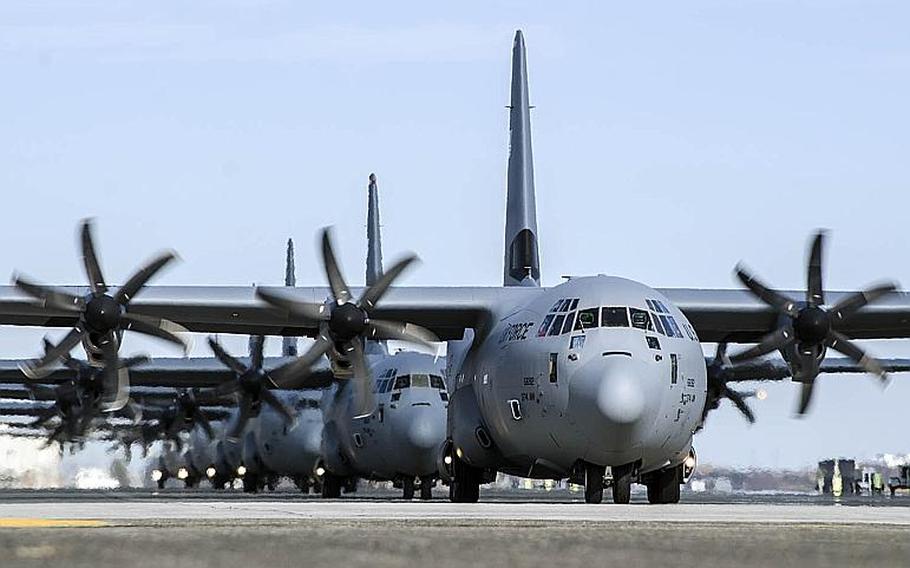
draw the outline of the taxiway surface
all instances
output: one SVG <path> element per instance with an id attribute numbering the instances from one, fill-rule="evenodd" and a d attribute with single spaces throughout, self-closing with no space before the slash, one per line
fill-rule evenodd
<path id="1" fill-rule="evenodd" d="M 820 500 L 761 498 L 760 502 L 724 501 L 653 506 L 639 502 L 625 506 L 584 504 L 570 501 L 498 498 L 471 505 L 430 502 L 349 498 L 328 501 L 292 494 L 252 497 L 207 493 L 66 493 L 0 493 L 0 550 L 6 551 L 0 562 L 5 567 L 60 565 L 100 568 L 149 567 L 319 566 L 330 565 L 385 567 L 400 566 L 524 566 L 569 567 L 617 565 L 630 566 L 907 566 L 910 555 L 910 498 L 844 502 L 841 506 Z"/>

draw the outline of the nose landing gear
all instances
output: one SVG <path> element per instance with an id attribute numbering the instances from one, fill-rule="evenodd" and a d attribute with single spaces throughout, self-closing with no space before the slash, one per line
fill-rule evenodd
<path id="1" fill-rule="evenodd" d="M 605 467 L 589 463 L 584 463 L 584 470 L 585 502 L 589 504 L 600 504 L 603 499 L 603 495 L 605 471 Z"/>
<path id="2" fill-rule="evenodd" d="M 649 475 L 646 481 L 648 500 L 650 504 L 674 504 L 679 502 L 680 498 L 680 481 L 682 477 L 682 465 L 654 472 Z"/>

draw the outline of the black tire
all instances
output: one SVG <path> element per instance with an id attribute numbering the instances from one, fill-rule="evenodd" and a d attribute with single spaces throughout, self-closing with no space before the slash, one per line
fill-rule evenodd
<path id="1" fill-rule="evenodd" d="M 421 479 L 420 488 L 420 500 L 432 500 L 432 491 L 434 484 L 434 479 L 430 477 L 426 477 Z"/>
<path id="2" fill-rule="evenodd" d="M 678 466 L 653 473 L 647 485 L 648 489 L 648 497 L 649 503 L 656 504 L 674 504 L 679 502 L 680 498 L 680 487 L 681 467 Z"/>
<path id="3" fill-rule="evenodd" d="M 584 467 L 585 475 L 585 502 L 589 504 L 600 504 L 603 500 L 603 496 L 605 467 L 592 464 L 586 463 Z"/>
<path id="4" fill-rule="evenodd" d="M 242 477 L 243 491 L 245 493 L 255 493 L 259 492 L 260 488 L 260 481 L 258 476 L 248 473 Z"/>
<path id="5" fill-rule="evenodd" d="M 402 480 L 403 492 L 403 500 L 412 500 L 415 495 L 415 486 L 413 478 L 406 478 Z"/>
<path id="6" fill-rule="evenodd" d="M 163 475 L 161 478 L 157 480 L 157 486 L 159 490 L 163 490 L 165 488 L 165 484 L 167 480 Z"/>
<path id="7" fill-rule="evenodd" d="M 340 498 L 342 486 L 344 480 L 340 477 L 330 473 L 326 472 L 323 477 L 322 482 L 322 498 Z"/>
<path id="8" fill-rule="evenodd" d="M 479 499 L 479 493 L 480 479 L 482 471 L 467 464 L 455 456 L 453 463 L 453 478 L 450 484 L 450 501 L 458 503 L 476 503 Z"/>
<path id="9" fill-rule="evenodd" d="M 612 468 L 613 477 L 612 492 L 613 500 L 614 504 L 626 504 L 630 503 L 633 466 L 631 464 L 622 466 L 616 466 Z"/>

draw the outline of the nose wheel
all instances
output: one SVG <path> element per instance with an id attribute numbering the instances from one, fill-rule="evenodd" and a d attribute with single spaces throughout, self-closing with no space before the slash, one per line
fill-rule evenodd
<path id="1" fill-rule="evenodd" d="M 631 495 L 631 488 L 633 473 L 633 464 L 629 464 L 622 466 L 616 466 L 612 467 L 613 482 L 612 485 L 613 503 L 617 504 L 629 504 Z"/>
<path id="2" fill-rule="evenodd" d="M 647 492 L 649 504 L 674 504 L 679 502 L 680 498 L 680 487 L 681 473 L 682 465 L 651 473 L 647 482 Z"/>

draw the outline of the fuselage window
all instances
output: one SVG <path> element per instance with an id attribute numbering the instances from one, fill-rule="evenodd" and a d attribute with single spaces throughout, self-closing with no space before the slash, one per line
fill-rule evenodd
<path id="1" fill-rule="evenodd" d="M 565 322 L 562 328 L 561 333 L 565 334 L 572 330 L 576 313 L 572 312 L 566 316 Z"/>
<path id="2" fill-rule="evenodd" d="M 671 384 L 677 384 L 678 378 L 678 354 L 670 354 L 671 364 Z"/>
<path id="3" fill-rule="evenodd" d="M 602 325 L 605 327 L 629 327 L 629 318 L 627 310 L 625 307 L 604 307 L 602 310 Z"/>
<path id="4" fill-rule="evenodd" d="M 654 349 L 660 349 L 660 343 L 658 338 L 654 336 L 646 336 L 646 340 L 649 347 L 649 348 Z"/>
<path id="5" fill-rule="evenodd" d="M 569 309 L 572 310 L 576 310 L 577 306 L 578 306 L 579 300 L 578 298 L 573 298 L 575 299 L 572 299 Z"/>
<path id="6" fill-rule="evenodd" d="M 580 330 L 598 327 L 598 322 L 599 308 L 590 308 L 589 309 L 579 310 L 575 325 L 575 330 Z"/>
<path id="7" fill-rule="evenodd" d="M 559 309 L 560 312 L 564 312 L 569 311 L 569 308 L 571 304 L 571 300 L 569 299 L 565 299 Z"/>
<path id="8" fill-rule="evenodd" d="M 548 371 L 549 379 L 550 383 L 556 383 L 558 380 L 558 353 L 550 353 L 548 359 Z"/>
<path id="9" fill-rule="evenodd" d="M 667 336 L 674 337 L 674 333 L 670 323 L 667 316 L 663 315 L 655 316 L 655 324 L 659 320 L 665 330 Z"/>
<path id="10" fill-rule="evenodd" d="M 646 299 L 646 302 L 648 306 L 651 310 L 656 312 L 659 311 L 652 300 L 650 299 Z"/>
<path id="11" fill-rule="evenodd" d="M 572 336 L 570 342 L 570 349 L 583 349 L 585 342 L 585 336 L 583 335 Z"/>
<path id="12" fill-rule="evenodd" d="M 441 376 L 437 375 L 430 375 L 430 386 L 437 389 L 442 390 L 446 390 L 444 380 Z"/>
<path id="13" fill-rule="evenodd" d="M 429 381 L 429 375 L 425 374 L 412 374 L 411 377 L 411 387 L 416 388 L 420 387 L 427 388 L 430 386 Z"/>
<path id="14" fill-rule="evenodd" d="M 654 300 L 655 305 L 658 307 L 658 311 L 668 314 L 670 313 L 666 306 L 661 302 L 657 300 Z"/>
<path id="15" fill-rule="evenodd" d="M 398 390 L 401 389 L 406 389 L 410 387 L 410 375 L 403 375 L 396 378 L 394 385 L 394 389 Z"/>
<path id="16" fill-rule="evenodd" d="M 647 311 L 635 308 L 630 308 L 631 320 L 632 326 L 639 329 L 650 331 L 654 330 L 649 313 Z"/>
<path id="17" fill-rule="evenodd" d="M 565 317 L 565 316 L 561 314 L 556 316 L 552 324 L 549 334 L 551 336 L 559 335 L 562 329 L 562 327 Z"/>
<path id="18" fill-rule="evenodd" d="M 509 402 L 512 418 L 517 421 L 522 419 L 520 402 L 516 399 L 510 399 Z"/>
<path id="19" fill-rule="evenodd" d="M 679 338 L 683 338 L 683 334 L 677 325 L 674 318 L 671 316 L 666 316 L 669 323 L 672 327 L 674 336 Z"/>
<path id="20" fill-rule="evenodd" d="M 653 322 L 657 332 L 662 335 L 667 335 L 662 324 L 661 320 L 659 316 L 655 314 L 651 314 Z"/>
<path id="21" fill-rule="evenodd" d="M 538 330 L 538 337 L 542 337 L 546 335 L 549 327 L 554 317 L 554 314 L 550 314 L 545 317 Z"/>

